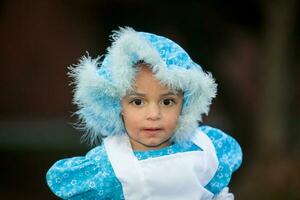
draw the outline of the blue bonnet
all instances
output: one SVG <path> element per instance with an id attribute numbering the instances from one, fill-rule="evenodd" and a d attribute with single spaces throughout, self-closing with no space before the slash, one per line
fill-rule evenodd
<path id="1" fill-rule="evenodd" d="M 71 67 L 69 74 L 73 79 L 75 87 L 74 92 L 74 102 L 78 108 L 75 114 L 79 116 L 79 123 L 81 128 L 87 131 L 86 135 L 86 139 L 93 143 L 100 141 L 102 137 L 115 134 L 124 134 L 125 130 L 120 113 L 122 109 L 121 104 L 121 100 L 132 86 L 137 70 L 134 66 L 138 61 L 142 60 L 150 65 L 155 77 L 163 84 L 171 88 L 182 90 L 184 94 L 183 106 L 175 132 L 172 139 L 178 142 L 184 141 L 192 137 L 202 115 L 208 113 L 212 98 L 216 96 L 216 84 L 210 73 L 205 73 L 199 65 L 193 61 L 185 51 L 179 45 L 167 38 L 150 33 L 136 31 L 131 28 L 127 27 L 119 29 L 112 34 L 113 41 L 111 47 L 107 48 L 107 53 L 103 56 L 93 59 L 88 55 L 81 58 L 78 64 Z"/>

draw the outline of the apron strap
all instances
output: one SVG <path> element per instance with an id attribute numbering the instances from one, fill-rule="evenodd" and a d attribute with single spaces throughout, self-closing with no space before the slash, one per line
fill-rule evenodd
<path id="1" fill-rule="evenodd" d="M 123 193 L 127 194 L 131 194 L 132 199 L 145 199 L 143 196 L 144 192 L 142 192 L 144 189 L 143 181 L 142 180 L 142 176 L 137 158 L 134 155 L 128 136 L 124 133 L 119 135 L 109 136 L 104 139 L 104 144 L 109 159 L 113 167 L 115 173 L 122 185 Z M 127 187 L 135 184 L 135 188 Z"/>
<path id="2" fill-rule="evenodd" d="M 214 176 L 218 168 L 219 162 L 217 156 L 216 151 L 212 142 L 210 138 L 202 131 L 198 129 L 197 130 L 195 136 L 193 140 L 194 144 L 195 144 L 201 148 L 202 148 L 206 155 L 205 157 L 207 166 L 207 176 L 205 176 L 205 180 L 203 182 L 204 186 L 209 183 L 209 182 Z"/>

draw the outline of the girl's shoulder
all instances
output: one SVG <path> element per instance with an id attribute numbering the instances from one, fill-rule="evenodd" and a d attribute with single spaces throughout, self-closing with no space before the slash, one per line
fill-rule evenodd
<path id="1" fill-rule="evenodd" d="M 93 194 L 93 195 L 98 194 L 97 198 L 105 198 L 109 191 L 113 190 L 114 188 L 109 186 L 118 185 L 118 181 L 115 175 L 103 145 L 101 145 L 94 148 L 88 152 L 85 156 L 81 156 L 63 159 L 56 162 L 48 171 L 46 175 L 47 184 L 56 196 L 65 199 L 69 199 L 75 196 L 85 196 Z"/>
<path id="2" fill-rule="evenodd" d="M 242 162 L 242 151 L 240 146 L 238 142 L 231 136 L 223 131 L 219 129 L 208 126 L 200 126 L 199 129 L 207 135 L 211 140 L 215 148 L 219 162 L 225 162 L 229 165 L 231 170 L 234 171 L 238 169 Z"/>
<path id="3" fill-rule="evenodd" d="M 217 156 L 219 163 L 219 165 L 214 177 L 206 187 L 215 194 L 219 193 L 220 191 L 228 185 L 231 178 L 233 172 L 237 170 L 240 166 L 242 162 L 242 156 L 243 156 L 241 148 L 238 142 L 232 137 L 230 135 L 219 129 L 208 126 L 200 126 L 199 129 L 207 135 L 210 139 L 214 145 Z"/>

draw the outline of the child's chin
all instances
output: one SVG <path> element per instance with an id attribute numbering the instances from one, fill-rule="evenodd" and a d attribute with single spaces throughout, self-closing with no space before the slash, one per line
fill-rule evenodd
<path id="1" fill-rule="evenodd" d="M 168 146 L 168 145 L 167 143 L 163 143 L 163 141 L 152 139 L 151 140 L 146 142 L 145 145 L 146 146 L 153 149 L 158 149 L 162 148 L 166 146 Z"/>

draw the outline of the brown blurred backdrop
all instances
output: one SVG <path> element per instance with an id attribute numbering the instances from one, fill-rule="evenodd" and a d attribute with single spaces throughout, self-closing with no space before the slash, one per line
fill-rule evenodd
<path id="1" fill-rule="evenodd" d="M 76 122 L 76 117 L 70 117 L 75 110 L 72 104 L 72 87 L 68 85 L 70 80 L 67 76 L 67 66 L 76 62 L 87 50 L 92 57 L 103 54 L 110 43 L 108 35 L 120 26 L 130 26 L 139 31 L 153 32 L 173 39 L 189 52 L 190 56 L 205 69 L 213 73 L 218 83 L 218 96 L 213 102 L 209 115 L 204 118 L 204 123 L 220 128 L 234 136 L 241 144 L 244 154 L 244 162 L 239 171 L 232 176 L 231 189 L 235 194 L 237 199 L 300 199 L 300 139 L 299 132 L 300 128 L 299 39 L 299 2 L 295 0 L 250 0 L 246 1 L 230 0 L 179 1 L 137 0 L 29 0 L 8 0 L 0 2 L 0 89 L 1 93 L 0 104 L 0 153 L 1 159 L 0 170 L 1 176 L 0 199 L 56 199 L 47 188 L 45 181 L 45 172 L 57 160 L 66 157 L 82 155 L 90 148 L 87 144 L 80 143 L 80 132 L 72 128 L 72 123 Z"/>

